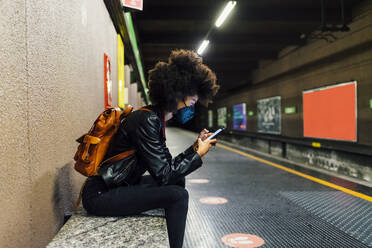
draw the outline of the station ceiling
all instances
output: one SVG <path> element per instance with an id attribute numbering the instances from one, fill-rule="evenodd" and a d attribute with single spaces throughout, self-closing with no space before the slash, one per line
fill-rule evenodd
<path id="1" fill-rule="evenodd" d="M 246 0 L 238 1 L 234 9 L 220 28 L 214 27 L 214 23 L 228 1 L 216 0 L 143 0 L 143 12 L 125 8 L 125 12 L 131 10 L 146 78 L 148 70 L 152 68 L 158 61 L 166 61 L 172 49 L 180 48 L 197 50 L 199 46 L 208 33 L 210 44 L 202 56 L 204 62 L 217 74 L 218 82 L 221 86 L 219 95 L 227 94 L 231 91 L 250 84 L 252 71 L 258 68 L 259 61 L 277 59 L 279 51 L 288 46 L 304 45 L 309 34 L 321 27 L 322 21 L 322 0 Z M 346 23 L 350 23 L 352 16 L 352 6 L 364 0 L 323 0 L 325 8 L 325 19 L 327 24 L 342 24 L 341 5 L 344 1 L 345 19 Z"/>

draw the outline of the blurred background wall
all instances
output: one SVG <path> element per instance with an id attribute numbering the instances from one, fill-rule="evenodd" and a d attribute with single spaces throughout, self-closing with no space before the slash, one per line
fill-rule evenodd
<path id="1" fill-rule="evenodd" d="M 199 131 L 208 126 L 208 110 L 213 112 L 213 120 L 212 131 L 218 128 L 218 115 L 217 110 L 223 107 L 227 107 L 227 129 L 224 135 L 219 135 L 220 139 L 280 158 L 284 158 L 303 165 L 339 176 L 358 181 L 367 185 L 372 185 L 372 104 L 372 6 L 372 1 L 365 1 L 353 8 L 353 21 L 349 26 L 351 30 L 347 32 L 334 32 L 335 38 L 329 42 L 321 39 L 307 41 L 307 45 L 287 47 L 280 52 L 277 60 L 267 61 L 261 61 L 258 69 L 254 71 L 251 80 L 251 84 L 231 92 L 223 97 L 217 97 L 209 109 L 201 108 L 202 115 L 198 115 L 187 128 Z M 304 138 L 302 92 L 308 90 L 357 80 L 357 95 L 356 99 L 357 111 L 357 138 L 355 142 L 308 138 Z M 281 96 L 281 131 L 278 135 L 259 132 L 257 100 L 276 96 Z M 246 103 L 246 130 L 233 130 L 233 106 L 242 103 Z M 295 107 L 295 113 L 285 114 L 285 107 Z M 247 115 L 250 111 L 254 112 L 251 116 Z"/>

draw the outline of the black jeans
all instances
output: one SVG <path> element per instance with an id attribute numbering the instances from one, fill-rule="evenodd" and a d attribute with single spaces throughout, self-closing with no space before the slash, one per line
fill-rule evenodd
<path id="1" fill-rule="evenodd" d="M 140 183 L 136 185 L 117 187 L 108 189 L 100 176 L 89 177 L 83 189 L 82 200 L 83 206 L 89 214 L 101 216 L 125 216 L 139 214 L 144 211 L 159 208 L 164 208 L 170 246 L 172 248 L 181 248 L 183 243 L 188 207 L 188 193 L 185 187 L 185 177 L 174 185 L 158 186 L 151 176 L 142 176 Z"/>

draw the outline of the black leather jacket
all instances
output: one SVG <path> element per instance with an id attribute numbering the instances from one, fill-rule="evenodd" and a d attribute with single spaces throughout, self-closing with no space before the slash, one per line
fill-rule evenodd
<path id="1" fill-rule="evenodd" d="M 145 107 L 153 111 L 137 110 L 133 112 L 121 123 L 117 132 L 113 137 L 113 141 L 110 146 L 105 159 L 128 150 L 136 149 L 134 155 L 114 163 L 106 165 L 100 168 L 99 173 L 109 187 L 138 184 L 143 174 L 148 171 L 159 185 L 173 184 L 183 177 L 189 174 L 203 165 L 200 155 L 193 150 L 192 145 L 173 159 L 165 143 L 166 138 L 162 130 L 163 126 L 162 116 L 161 111 L 155 106 L 149 105 Z"/>

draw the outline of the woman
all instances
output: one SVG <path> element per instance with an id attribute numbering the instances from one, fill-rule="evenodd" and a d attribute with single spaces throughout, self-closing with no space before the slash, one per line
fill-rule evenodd
<path id="1" fill-rule="evenodd" d="M 158 62 L 154 68 L 149 71 L 149 95 L 153 105 L 145 106 L 146 110 L 137 110 L 130 114 L 121 124 L 108 151 L 107 157 L 114 156 L 125 151 L 135 149 L 136 153 L 132 156 L 136 163 L 123 173 L 118 176 L 113 173 L 118 168 L 124 168 L 129 162 L 124 160 L 109 165 L 99 172 L 99 176 L 89 177 L 83 191 L 83 206 L 91 214 L 102 216 L 125 216 L 140 213 L 151 209 L 164 208 L 170 245 L 171 248 L 182 248 L 188 207 L 188 193 L 185 187 L 185 176 L 199 168 L 202 164 L 202 158 L 217 140 L 204 141 L 209 135 L 207 130 L 203 130 L 194 144 L 173 159 L 165 143 L 165 122 L 175 116 L 181 124 L 191 119 L 194 113 L 194 105 L 199 101 L 206 107 L 220 87 L 216 83 L 215 74 L 205 65 L 195 52 L 184 50 L 178 50 L 171 53 L 168 63 Z M 148 176 L 142 176 L 147 170 L 151 174 Z"/>

